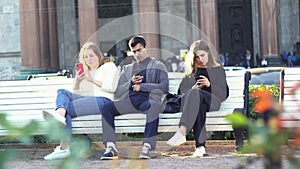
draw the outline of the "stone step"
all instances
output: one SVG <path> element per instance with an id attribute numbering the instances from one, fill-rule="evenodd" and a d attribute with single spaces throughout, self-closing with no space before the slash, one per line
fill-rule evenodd
<path id="1" fill-rule="evenodd" d="M 281 57 L 277 56 L 273 56 L 271 57 L 267 57 L 266 59 L 268 62 L 268 66 L 271 67 L 283 67 L 287 65 L 282 61 Z"/>

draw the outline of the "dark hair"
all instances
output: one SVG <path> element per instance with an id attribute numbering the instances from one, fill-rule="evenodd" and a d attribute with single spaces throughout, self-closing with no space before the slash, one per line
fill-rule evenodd
<path id="1" fill-rule="evenodd" d="M 129 41 L 129 43 L 128 43 L 131 49 L 132 48 L 136 46 L 136 45 L 140 43 L 143 47 L 146 47 L 146 41 L 144 37 L 142 36 L 133 36 Z"/>

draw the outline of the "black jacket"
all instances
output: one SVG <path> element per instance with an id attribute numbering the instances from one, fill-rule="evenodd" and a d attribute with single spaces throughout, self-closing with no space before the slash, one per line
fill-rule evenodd
<path id="1" fill-rule="evenodd" d="M 204 90 L 214 95 L 220 99 L 222 101 L 224 101 L 229 95 L 229 89 L 227 84 L 225 71 L 223 67 L 217 66 L 219 67 L 207 68 L 198 68 L 195 73 L 184 77 L 181 82 L 179 87 L 178 94 L 182 95 L 192 88 L 193 86 L 196 82 L 195 77 L 201 75 L 207 77 L 210 82 L 210 87 L 205 87 L 201 89 Z"/>

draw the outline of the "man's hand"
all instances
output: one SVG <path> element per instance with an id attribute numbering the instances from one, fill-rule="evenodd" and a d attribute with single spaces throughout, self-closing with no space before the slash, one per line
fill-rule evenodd
<path id="1" fill-rule="evenodd" d="M 136 92 L 140 91 L 140 84 L 134 84 L 136 85 L 132 85 L 132 87 L 133 91 L 137 91 Z"/>
<path id="2" fill-rule="evenodd" d="M 142 82 L 143 76 L 137 75 L 138 76 L 133 76 L 131 80 L 131 81 L 133 85 L 140 84 Z"/>

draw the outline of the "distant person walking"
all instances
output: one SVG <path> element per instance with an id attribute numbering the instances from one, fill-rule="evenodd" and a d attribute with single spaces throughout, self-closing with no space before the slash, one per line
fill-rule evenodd
<path id="1" fill-rule="evenodd" d="M 286 51 L 283 51 L 282 56 L 282 60 L 286 65 L 287 63 L 288 53 L 287 55 Z"/>
<path id="2" fill-rule="evenodd" d="M 257 68 L 259 63 L 259 53 L 257 53 L 254 57 L 253 63 L 253 67 Z"/>
<path id="3" fill-rule="evenodd" d="M 227 53 L 225 53 L 224 58 L 224 66 L 229 66 L 229 54 Z"/>
<path id="4" fill-rule="evenodd" d="M 246 50 L 245 56 L 246 62 L 247 69 L 248 68 L 252 67 L 250 66 L 251 54 L 249 50 Z"/>
<path id="5" fill-rule="evenodd" d="M 216 58 L 216 62 L 223 66 L 224 66 L 225 62 L 225 57 L 223 53 L 220 53 L 218 58 Z"/>
<path id="6" fill-rule="evenodd" d="M 297 56 L 295 52 L 294 51 L 292 57 L 291 55 L 291 60 L 294 66 L 296 64 L 297 60 Z"/>
<path id="7" fill-rule="evenodd" d="M 244 56 L 242 52 L 239 52 L 238 55 L 239 66 L 240 66 L 244 67 Z"/>
<path id="8" fill-rule="evenodd" d="M 261 62 L 261 67 L 267 67 L 268 65 L 268 63 L 265 57 L 264 56 Z"/>
<path id="9" fill-rule="evenodd" d="M 287 63 L 288 68 L 289 67 L 293 67 L 292 57 L 290 52 L 288 52 Z"/>

